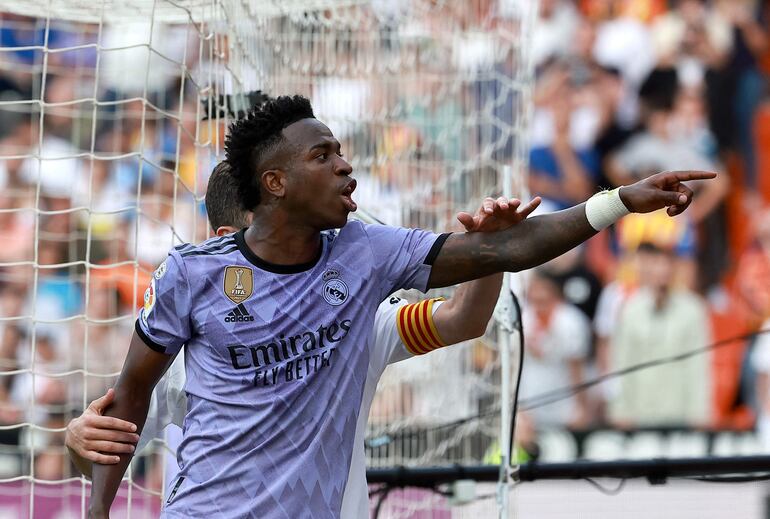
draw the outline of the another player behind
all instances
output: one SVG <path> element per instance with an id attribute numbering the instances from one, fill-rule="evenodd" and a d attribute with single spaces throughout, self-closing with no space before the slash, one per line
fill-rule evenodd
<path id="1" fill-rule="evenodd" d="M 105 395 L 91 402 L 81 416 L 70 421 L 66 429 L 65 443 L 73 463 L 80 472 L 90 478 L 92 470 L 92 463 L 113 464 L 119 461 L 118 453 L 140 452 L 153 438 L 158 437 L 169 424 L 173 423 L 182 428 L 187 401 L 184 392 L 185 377 L 183 357 L 181 351 L 153 391 L 149 412 L 141 436 L 137 433 L 136 425 L 130 422 L 101 415 L 113 402 L 114 391 L 110 388 Z M 208 182 L 205 200 L 208 222 L 215 235 L 220 237 L 251 225 L 252 212 L 241 210 L 237 201 L 237 184 L 231 174 L 229 163 L 222 161 L 213 170 Z"/>

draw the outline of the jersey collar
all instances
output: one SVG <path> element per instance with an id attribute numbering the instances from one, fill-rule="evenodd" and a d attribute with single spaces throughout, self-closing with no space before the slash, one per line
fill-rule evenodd
<path id="1" fill-rule="evenodd" d="M 285 265 L 277 264 L 266 261 L 256 255 L 248 246 L 245 239 L 245 232 L 247 228 L 244 228 L 234 234 L 236 245 L 241 253 L 250 263 L 263 270 L 278 274 L 292 274 L 304 272 L 313 268 L 321 258 L 324 252 L 326 241 L 322 238 L 317 257 L 309 262 L 297 264 Z"/>

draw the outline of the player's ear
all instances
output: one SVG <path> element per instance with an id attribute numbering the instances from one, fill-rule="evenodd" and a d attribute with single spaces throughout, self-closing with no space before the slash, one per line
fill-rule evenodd
<path id="1" fill-rule="evenodd" d="M 278 198 L 283 198 L 285 194 L 286 177 L 284 172 L 279 169 L 271 169 L 263 172 L 261 176 L 261 183 L 266 192 L 271 195 Z"/>
<path id="2" fill-rule="evenodd" d="M 233 227 L 229 226 L 221 226 L 216 229 L 216 236 L 220 237 L 234 232 L 238 230 Z"/>

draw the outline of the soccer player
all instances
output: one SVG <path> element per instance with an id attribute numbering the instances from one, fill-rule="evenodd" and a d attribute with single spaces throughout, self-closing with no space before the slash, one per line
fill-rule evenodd
<path id="1" fill-rule="evenodd" d="M 427 231 L 347 222 L 348 213 L 354 211 L 352 170 L 329 128 L 315 118 L 308 99 L 296 95 L 268 101 L 231 126 L 226 143 L 227 158 L 238 181 L 241 206 L 254 212 L 251 226 L 234 234 L 173 249 L 152 277 L 112 402 L 104 414 L 144 426 L 153 387 L 184 344 L 188 408 L 178 457 L 180 470 L 162 512 L 164 517 L 196 517 L 212 513 L 226 517 L 339 517 L 354 448 L 355 432 L 361 406 L 371 351 L 367 344 L 379 303 L 397 289 L 447 286 L 505 271 L 515 271 L 536 266 L 574 247 L 630 211 L 645 212 L 667 207 L 671 217 L 687 209 L 693 192 L 682 182 L 715 177 L 712 172 L 663 172 L 629 186 L 596 195 L 583 204 L 555 213 L 527 219 L 500 232 L 435 234 Z M 122 453 L 118 464 L 93 466 L 90 517 L 106 517 L 131 455 Z M 226 321 L 231 312 L 255 319 L 247 323 Z M 410 330 L 412 339 L 430 340 L 418 330 Z"/>
<path id="2" fill-rule="evenodd" d="M 431 300 L 409 305 L 398 297 L 390 297 L 378 306 L 372 337 L 367 379 L 356 431 L 356 445 L 343 498 L 342 517 L 353 519 L 368 515 L 368 493 L 365 477 L 364 437 L 369 410 L 378 380 L 387 365 L 447 344 L 459 342 L 482 335 L 491 316 L 499 292 L 502 276 L 498 274 L 461 285 L 449 301 Z M 187 404 L 184 392 L 185 376 L 183 356 L 181 351 L 153 390 L 149 411 L 141 436 L 137 435 L 135 424 L 100 414 L 112 403 L 115 391 L 109 390 L 105 395 L 91 403 L 81 416 L 70 421 L 66 430 L 65 444 L 76 467 L 86 476 L 91 477 L 92 463 L 113 464 L 120 460 L 114 453 L 139 452 L 171 423 L 182 427 Z M 222 162 L 215 168 L 210 177 L 205 199 L 209 223 L 217 236 L 225 236 L 251 224 L 251 213 L 241 209 L 236 200 L 238 187 L 227 162 Z M 485 231 L 505 228 L 526 218 L 540 203 L 539 197 L 520 209 L 518 200 L 486 198 L 476 215 L 476 221 L 465 219 L 469 231 Z M 407 327 L 429 334 L 435 328 L 436 342 L 425 345 L 411 337 Z M 426 321 L 420 317 L 426 308 L 428 312 Z"/>

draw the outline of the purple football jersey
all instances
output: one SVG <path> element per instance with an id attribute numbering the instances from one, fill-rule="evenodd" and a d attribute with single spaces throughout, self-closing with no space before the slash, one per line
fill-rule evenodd
<path id="1" fill-rule="evenodd" d="M 154 274 L 135 328 L 149 347 L 171 355 L 185 345 L 187 410 L 178 454 L 179 476 L 171 486 L 163 513 L 164 517 L 214 517 L 338 518 L 350 464 L 356 427 L 369 361 L 367 344 L 378 305 L 389 293 L 401 288 L 426 289 L 431 264 L 446 235 L 350 221 L 341 231 L 322 233 L 319 257 L 306 265 L 278 266 L 259 259 L 244 242 L 244 231 L 194 245 L 177 246 Z"/>

